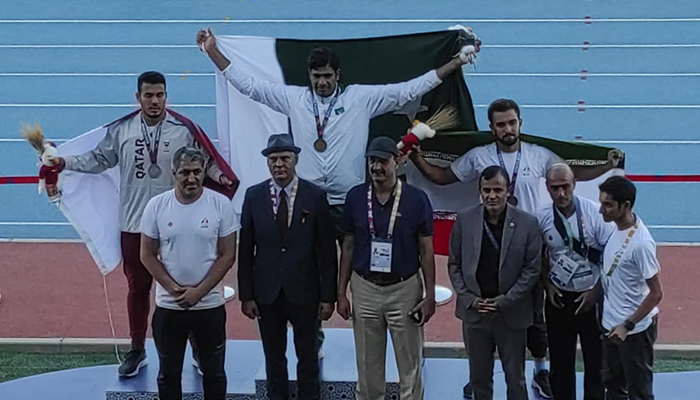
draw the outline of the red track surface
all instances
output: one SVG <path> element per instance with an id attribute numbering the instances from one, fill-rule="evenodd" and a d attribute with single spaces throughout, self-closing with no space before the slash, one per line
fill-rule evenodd
<path id="1" fill-rule="evenodd" d="M 80 244 L 48 244 L 0 243 L 0 291 L 2 298 L 0 305 L 0 337 L 46 338 L 51 337 L 112 337 L 104 296 L 102 277 L 84 246 Z M 662 266 L 661 278 L 665 294 L 661 307 L 659 343 L 700 343 L 700 295 L 698 295 L 700 247 L 660 247 L 659 255 Z M 128 326 L 125 306 L 126 282 L 120 268 L 106 278 L 117 338 L 128 338 Z M 427 326 L 426 334 L 429 341 L 461 341 L 460 323 L 454 316 L 454 301 L 441 307 Z M 240 303 L 236 300 L 228 304 L 228 334 L 230 339 L 259 339 L 257 326 L 240 313 Z M 438 283 L 450 287 L 446 272 L 446 257 L 438 257 Z M 323 326 L 336 327 L 351 327 L 350 323 L 335 316 Z M 229 274 L 224 281 L 237 289 L 234 272 Z"/>

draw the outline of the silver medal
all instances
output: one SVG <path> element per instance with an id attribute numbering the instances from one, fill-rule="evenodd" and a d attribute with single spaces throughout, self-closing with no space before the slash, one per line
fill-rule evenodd
<path id="1" fill-rule="evenodd" d="M 162 171 L 160 167 L 156 164 L 152 164 L 148 169 L 149 176 L 154 179 L 159 177 L 161 175 Z"/>

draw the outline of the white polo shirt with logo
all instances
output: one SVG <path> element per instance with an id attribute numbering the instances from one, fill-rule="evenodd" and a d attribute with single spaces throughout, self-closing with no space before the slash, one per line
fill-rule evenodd
<path id="1" fill-rule="evenodd" d="M 159 257 L 168 273 L 179 286 L 192 287 L 199 285 L 207 275 L 218 257 L 218 240 L 231 234 L 241 228 L 230 200 L 223 195 L 205 187 L 201 197 L 192 204 L 182 204 L 177 200 L 174 189 L 153 197 L 146 205 L 141 222 L 141 232 L 151 238 L 159 240 Z M 225 304 L 223 283 L 219 282 L 214 288 L 189 310 L 199 310 L 215 308 Z M 158 307 L 174 310 L 184 310 L 175 301 L 174 297 L 167 292 L 158 282 L 156 292 L 156 303 Z"/>

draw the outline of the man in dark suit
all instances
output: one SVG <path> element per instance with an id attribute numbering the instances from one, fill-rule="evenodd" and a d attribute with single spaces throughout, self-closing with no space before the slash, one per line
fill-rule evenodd
<path id="1" fill-rule="evenodd" d="M 541 258 L 541 235 L 536 217 L 507 204 L 509 181 L 507 172 L 499 166 L 491 166 L 484 170 L 479 179 L 479 189 L 483 205 L 472 207 L 459 214 L 451 234 L 448 266 L 451 281 L 457 295 L 456 315 L 465 325 L 470 355 L 470 376 L 475 400 L 489 400 L 493 398 L 493 376 L 494 352 L 497 347 L 506 379 L 508 400 L 523 400 L 528 398 L 524 375 L 527 328 L 533 323 L 532 298 L 533 287 L 539 278 Z"/>
<path id="2" fill-rule="evenodd" d="M 267 148 L 263 150 L 272 178 L 249 188 L 244 199 L 241 221 L 242 226 L 239 250 L 240 258 L 238 270 L 239 290 L 243 313 L 251 319 L 258 319 L 265 356 L 269 397 L 273 400 L 285 400 L 289 398 L 286 352 L 287 322 L 292 323 L 297 359 L 298 399 L 319 399 L 319 373 L 317 331 L 321 320 L 328 320 L 334 311 L 337 283 L 337 255 L 332 222 L 325 193 L 319 188 L 296 176 L 295 169 L 300 151 L 289 134 L 270 135 Z"/>

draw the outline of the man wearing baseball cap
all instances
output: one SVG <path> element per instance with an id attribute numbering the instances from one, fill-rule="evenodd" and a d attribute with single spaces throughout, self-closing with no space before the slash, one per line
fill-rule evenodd
<path id="1" fill-rule="evenodd" d="M 422 351 L 424 339 L 423 327 L 435 312 L 434 288 L 435 282 L 432 206 L 425 192 L 398 179 L 396 174 L 398 154 L 395 141 L 387 137 L 379 137 L 372 140 L 366 153 L 367 163 L 371 178 L 370 182 L 355 186 L 348 194 L 340 227 L 345 235 L 342 246 L 338 292 L 338 312 L 346 321 L 352 314 L 358 375 L 357 400 L 376 400 L 385 398 L 385 366 L 387 329 L 391 332 L 400 380 L 400 398 L 406 400 L 422 400 L 424 396 L 422 377 Z M 352 306 L 347 297 L 348 282 L 352 293 Z"/>

